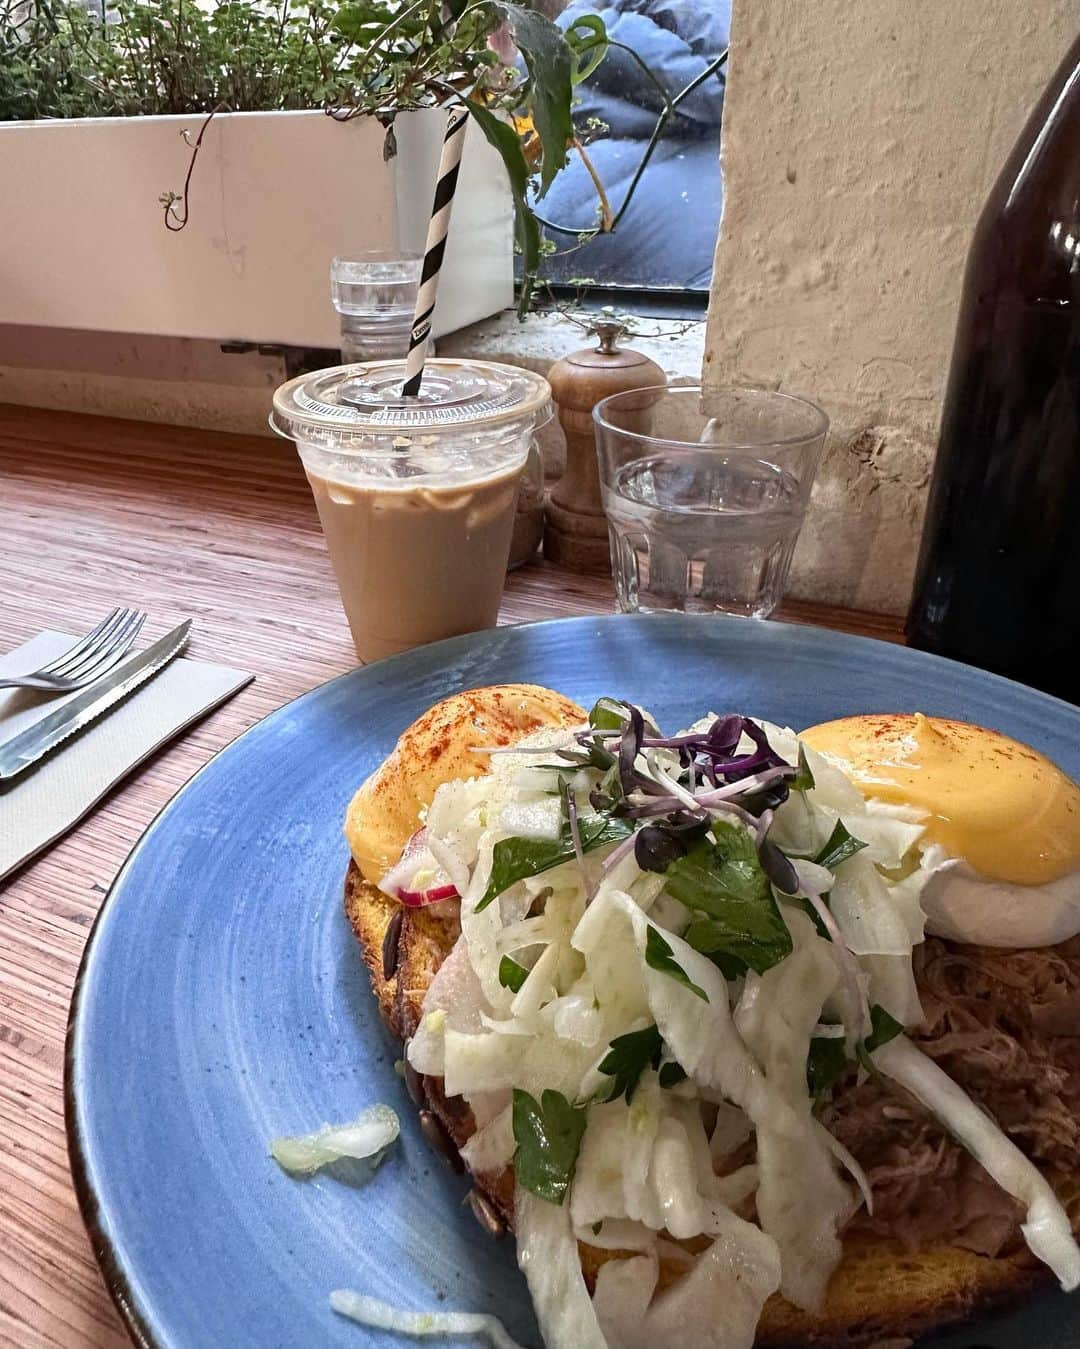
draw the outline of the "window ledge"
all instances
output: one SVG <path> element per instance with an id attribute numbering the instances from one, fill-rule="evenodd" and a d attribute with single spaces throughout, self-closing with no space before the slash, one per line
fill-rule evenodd
<path id="1" fill-rule="evenodd" d="M 507 310 L 496 316 L 446 335 L 437 342 L 438 355 L 503 361 L 529 368 L 543 374 L 558 359 L 592 343 L 586 329 L 591 315 L 584 313 L 572 319 L 563 313 L 533 313 L 521 322 L 514 311 Z M 656 361 L 672 381 L 695 382 L 700 380 L 704 356 L 706 323 L 703 319 L 691 322 L 659 319 L 640 320 L 642 335 L 629 333 L 622 342 Z"/>
<path id="2" fill-rule="evenodd" d="M 524 367 L 545 375 L 555 361 L 593 343 L 587 331 L 589 315 L 584 313 L 572 319 L 563 313 L 533 313 L 521 322 L 514 311 L 510 310 L 447 335 L 437 342 L 438 356 L 498 361 Z M 622 342 L 652 359 L 663 369 L 670 383 L 688 384 L 700 381 L 704 356 L 706 321 L 691 322 L 649 318 L 640 322 L 642 334 L 629 333 Z M 538 435 L 548 477 L 560 475 L 565 459 L 565 443 L 556 417 Z"/>

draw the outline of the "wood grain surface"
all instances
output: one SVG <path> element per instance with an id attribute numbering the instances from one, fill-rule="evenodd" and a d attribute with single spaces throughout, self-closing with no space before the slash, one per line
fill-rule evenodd
<path id="1" fill-rule="evenodd" d="M 0 1345 L 27 1349 L 117 1348 L 128 1343 L 104 1289 L 81 1224 L 68 1173 L 62 1098 L 63 1048 L 71 987 L 90 925 L 121 861 L 159 809 L 215 751 L 280 704 L 356 664 L 310 495 L 292 447 L 279 441 L 0 406 L 0 649 L 7 650 L 47 627 L 81 634 L 116 604 L 149 610 L 148 635 L 159 635 L 186 616 L 195 619 L 190 655 L 252 671 L 256 681 L 140 768 L 66 838 L 0 885 Z M 612 610 L 610 580 L 575 576 L 537 562 L 511 575 L 499 621 L 514 622 Z M 899 641 L 898 620 L 790 603 L 782 616 Z"/>

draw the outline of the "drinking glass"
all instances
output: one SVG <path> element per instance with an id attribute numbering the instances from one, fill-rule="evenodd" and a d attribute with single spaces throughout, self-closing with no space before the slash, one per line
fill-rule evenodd
<path id="1" fill-rule="evenodd" d="M 370 251 L 333 259 L 330 271 L 332 301 L 341 318 L 341 349 L 344 362 L 386 359 L 404 356 L 408 350 L 416 297 L 422 270 L 422 259 L 419 254 L 393 251 Z"/>
<path id="2" fill-rule="evenodd" d="M 613 573 L 621 610 L 721 611 L 756 617 L 769 617 L 782 596 L 829 422 L 820 408 L 802 398 L 763 389 L 684 386 L 635 390 L 610 396 L 597 404 L 594 415 L 603 504 L 608 521 Z"/>

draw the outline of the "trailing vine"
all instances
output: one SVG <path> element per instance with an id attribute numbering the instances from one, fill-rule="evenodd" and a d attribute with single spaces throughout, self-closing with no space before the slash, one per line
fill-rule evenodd
<path id="1" fill-rule="evenodd" d="M 193 174 L 208 127 L 221 112 L 321 108 L 338 120 L 374 115 L 385 128 L 384 157 L 396 153 L 394 118 L 398 112 L 463 102 L 505 165 L 515 205 L 515 232 L 524 272 L 520 312 L 526 312 L 545 249 L 541 227 L 585 240 L 618 227 L 666 124 L 684 98 L 723 66 L 725 52 L 685 89 L 671 97 L 633 50 L 625 48 L 664 97 L 664 107 L 628 191 L 615 210 L 588 154 L 590 126 L 574 126 L 574 88 L 602 62 L 612 44 L 599 15 L 580 16 L 565 32 L 534 9 L 502 0 L 219 0 L 210 9 L 192 0 L 114 0 L 104 20 L 87 10 L 84 0 L 0 0 L 0 120 L 174 114 L 202 115 L 198 134 L 183 133 L 191 152 L 183 184 L 160 196 L 166 229 L 180 232 L 189 222 Z M 597 190 L 597 225 L 586 232 L 546 220 L 534 209 L 572 153 L 580 157 Z"/>

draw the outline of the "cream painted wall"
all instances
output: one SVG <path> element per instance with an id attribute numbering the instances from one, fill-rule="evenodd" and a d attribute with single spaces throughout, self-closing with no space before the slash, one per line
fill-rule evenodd
<path id="1" fill-rule="evenodd" d="M 1034 102 L 1080 27 L 1080 0 L 788 0 L 736 0 L 722 146 L 726 196 L 712 289 L 704 377 L 709 385 L 746 381 L 804 394 L 823 404 L 834 426 L 795 563 L 793 594 L 899 614 L 908 604 L 967 247 L 981 205 Z"/>
<path id="2" fill-rule="evenodd" d="M 219 343 L 196 339 L 19 326 L 0 323 L 0 402 L 231 432 L 269 434 L 267 421 L 274 389 L 287 377 L 283 358 L 251 352 L 223 354 Z"/>

